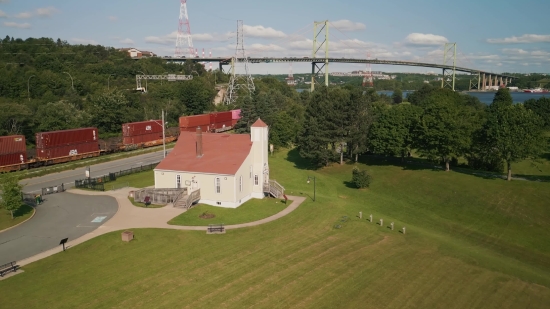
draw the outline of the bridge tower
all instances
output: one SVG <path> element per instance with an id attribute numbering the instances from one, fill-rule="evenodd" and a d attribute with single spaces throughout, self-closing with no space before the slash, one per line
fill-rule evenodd
<path id="1" fill-rule="evenodd" d="M 180 6 L 179 23 L 177 36 L 176 43 L 175 53 L 174 57 L 181 58 L 187 54 L 192 58 L 194 54 L 194 50 L 193 45 L 187 8 L 186 4 L 187 0 L 180 0 Z"/>
<path id="2" fill-rule="evenodd" d="M 372 64 L 368 63 L 366 65 L 366 70 L 364 75 L 362 87 L 368 87 L 372 88 L 374 86 L 373 83 L 373 77 L 372 72 L 371 65 Z M 371 60 L 370 53 L 367 53 L 367 60 Z"/>
<path id="3" fill-rule="evenodd" d="M 226 97 L 225 96 L 224 103 L 228 105 L 236 103 L 237 96 L 240 89 L 245 89 L 250 96 L 255 90 L 254 83 L 249 70 L 249 65 L 244 46 L 244 42 L 243 21 L 238 19 L 237 24 L 237 43 L 236 47 L 235 56 L 231 60 L 231 75 Z M 237 75 L 235 71 L 235 64 L 240 63 L 244 64 L 245 73 L 241 75 Z"/>
<path id="4" fill-rule="evenodd" d="M 443 69 L 442 88 L 449 88 L 455 91 L 455 82 L 456 64 L 456 60 L 457 52 L 456 43 L 445 43 L 444 48 L 444 58 L 443 65 L 448 67 Z"/>
<path id="5" fill-rule="evenodd" d="M 471 76 L 469 88 L 470 91 L 475 90 L 473 89 L 481 90 L 481 73 L 479 72 L 475 73 L 471 73 Z"/>
<path id="6" fill-rule="evenodd" d="M 329 63 L 328 59 L 329 53 L 329 20 L 318 22 L 314 22 L 314 34 L 313 43 L 312 58 L 318 58 L 317 54 L 323 47 L 324 51 L 324 60 L 321 62 L 312 62 L 311 92 L 315 90 L 315 83 L 319 83 L 319 79 L 324 75 L 324 83 L 327 87 L 329 84 Z"/>

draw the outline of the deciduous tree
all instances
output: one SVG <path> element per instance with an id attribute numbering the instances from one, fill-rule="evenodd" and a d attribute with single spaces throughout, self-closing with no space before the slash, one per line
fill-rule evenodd
<path id="1" fill-rule="evenodd" d="M 22 185 L 20 185 L 18 181 L 18 177 L 14 174 L 7 174 L 3 175 L 3 179 L 0 183 L 0 189 L 2 198 L 0 200 L 0 207 L 1 207 L 10 212 L 12 219 L 14 218 L 14 212 L 21 207 L 22 203 Z"/>

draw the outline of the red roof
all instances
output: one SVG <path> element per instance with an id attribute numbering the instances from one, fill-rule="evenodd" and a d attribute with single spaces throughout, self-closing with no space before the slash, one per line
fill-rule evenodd
<path id="1" fill-rule="evenodd" d="M 197 134 L 193 132 L 181 132 L 179 138 L 175 147 L 161 163 L 155 168 L 162 170 L 218 174 L 235 175 L 251 151 L 252 144 L 249 134 L 228 134 L 206 133 L 202 133 L 203 149 L 203 156 L 198 158 L 196 154 L 196 146 Z"/>
<path id="2" fill-rule="evenodd" d="M 268 127 L 268 125 L 263 122 L 259 117 L 258 120 L 250 127 Z"/>

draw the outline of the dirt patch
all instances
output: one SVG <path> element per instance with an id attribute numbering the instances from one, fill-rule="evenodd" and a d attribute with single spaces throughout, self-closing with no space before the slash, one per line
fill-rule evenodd
<path id="1" fill-rule="evenodd" d="M 206 212 L 205 212 L 200 215 L 199 214 L 199 218 L 204 219 L 210 219 L 215 218 L 215 214 L 210 213 Z"/>
<path id="2" fill-rule="evenodd" d="M 346 199 L 347 199 L 347 196 L 343 195 L 340 195 L 339 198 Z"/>

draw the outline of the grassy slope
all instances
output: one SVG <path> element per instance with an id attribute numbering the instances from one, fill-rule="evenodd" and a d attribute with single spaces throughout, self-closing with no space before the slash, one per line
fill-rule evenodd
<path id="1" fill-rule="evenodd" d="M 217 224 L 224 223 L 225 225 L 236 224 L 251 222 L 263 219 L 275 214 L 286 208 L 292 201 L 289 200 L 287 204 L 284 203 L 277 199 L 265 199 L 261 200 L 253 199 L 235 209 L 223 208 L 206 205 L 198 205 L 186 212 L 176 217 L 169 221 L 169 224 L 177 225 L 198 226 L 204 226 L 210 224 Z M 203 219 L 198 216 L 206 212 L 215 215 L 215 218 L 207 219 Z"/>
<path id="2" fill-rule="evenodd" d="M 120 177 L 115 181 L 106 183 L 105 188 L 107 190 L 111 190 L 112 187 L 119 188 L 123 185 L 128 184 L 129 187 L 138 188 L 143 188 L 151 186 L 154 186 L 154 173 L 153 169 L 148 171 L 142 172 Z"/>
<path id="3" fill-rule="evenodd" d="M 495 180 L 457 173 L 379 165 L 366 166 L 375 181 L 370 189 L 362 191 L 346 187 L 345 182 L 351 178 L 351 165 L 336 166 L 318 172 L 306 171 L 294 152 L 276 154 L 271 161 L 271 177 L 282 183 L 292 195 L 312 195 L 312 184 L 305 183 L 308 175 L 317 176 L 317 202 L 309 200 L 288 216 L 258 227 L 229 231 L 224 235 L 207 235 L 203 232 L 191 232 L 149 229 L 135 230 L 136 241 L 122 243 L 119 232 L 105 235 L 25 267 L 25 273 L 0 282 L 0 290 L 10 290 L 10 297 L 2 298 L 6 308 L 91 308 L 95 307 L 142 308 L 211 308 L 216 305 L 225 308 L 368 308 L 394 307 L 407 308 L 546 308 L 550 302 L 550 209 L 546 206 L 550 196 L 547 183 Z M 407 235 L 356 218 L 359 210 L 366 218 L 371 212 L 376 220 L 383 216 L 386 225 L 393 221 L 397 227 L 407 226 Z M 352 219 L 343 224 L 338 220 L 345 214 Z M 342 229 L 333 229 L 335 222 L 343 225 Z"/>
<path id="4" fill-rule="evenodd" d="M 10 227 L 18 224 L 28 219 L 33 213 L 33 208 L 27 205 L 23 204 L 14 214 L 14 219 L 11 218 L 11 213 L 2 208 L 0 211 L 0 231 Z"/>

